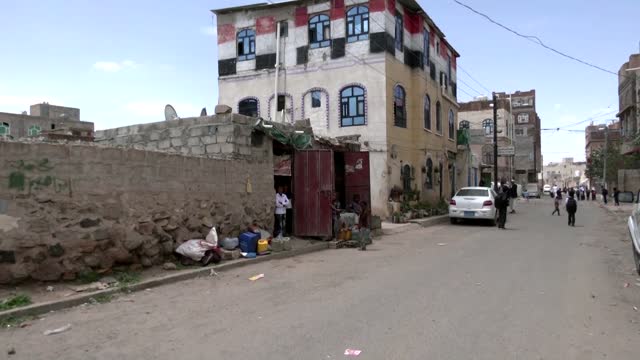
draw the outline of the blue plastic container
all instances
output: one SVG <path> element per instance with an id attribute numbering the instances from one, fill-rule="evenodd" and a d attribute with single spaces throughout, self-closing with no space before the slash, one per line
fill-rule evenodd
<path id="1" fill-rule="evenodd" d="M 257 253 L 257 243 L 261 235 L 255 233 L 249 232 L 244 232 L 239 237 L 239 243 L 241 252 L 250 253 Z"/>

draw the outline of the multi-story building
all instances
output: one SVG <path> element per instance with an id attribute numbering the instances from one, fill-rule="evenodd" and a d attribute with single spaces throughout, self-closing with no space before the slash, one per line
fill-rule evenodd
<path id="1" fill-rule="evenodd" d="M 542 170 L 541 132 L 540 119 L 536 110 L 536 90 L 518 91 L 510 94 L 502 93 L 497 94 L 499 98 L 509 98 L 511 103 L 511 111 L 514 121 L 515 155 L 514 160 L 515 178 L 518 183 L 538 183 L 538 175 Z"/>
<path id="2" fill-rule="evenodd" d="M 493 129 L 494 125 L 493 116 L 493 103 L 486 97 L 478 97 L 473 101 L 460 104 L 459 117 L 459 127 L 469 129 L 469 146 L 472 153 L 480 160 L 481 178 L 488 184 L 492 181 L 494 173 L 493 169 L 494 163 Z M 510 110 L 510 105 L 507 99 L 498 99 L 497 136 L 499 148 L 506 148 L 514 145 L 513 120 Z M 510 179 L 514 177 L 513 156 L 498 156 L 498 176 L 499 180 L 503 178 Z"/>
<path id="3" fill-rule="evenodd" d="M 585 151 L 587 163 L 591 162 L 591 157 L 594 151 L 604 148 L 606 143 L 610 146 L 619 146 L 621 142 L 621 124 L 619 121 L 608 125 L 595 125 L 592 123 L 585 128 Z M 589 186 L 594 187 L 599 184 L 599 178 L 589 178 Z"/>
<path id="4" fill-rule="evenodd" d="M 66 137 L 70 137 L 81 139 L 93 139 L 94 124 L 91 122 L 80 121 L 80 110 L 76 108 L 57 106 L 46 103 L 30 105 L 30 114 L 28 115 L 25 110 L 22 114 L 6 113 L 0 112 L 0 139 L 5 138 L 23 138 L 28 137 L 43 136 L 55 138 Z"/>
<path id="5" fill-rule="evenodd" d="M 617 116 L 620 120 L 623 138 L 620 151 L 624 154 L 628 154 L 636 152 L 640 152 L 640 147 L 633 143 L 639 134 L 640 128 L 640 108 L 638 104 L 640 104 L 640 54 L 634 54 L 629 57 L 629 61 L 623 64 L 618 73 L 618 80 L 619 112 Z"/>
<path id="6" fill-rule="evenodd" d="M 370 152 L 372 211 L 376 215 L 388 216 L 388 201 L 391 189 L 396 186 L 409 190 L 419 190 L 421 199 L 433 201 L 449 196 L 456 188 L 456 139 L 458 104 L 456 98 L 456 60 L 459 56 L 433 21 L 415 1 L 405 0 L 302 0 L 281 3 L 263 4 L 213 10 L 217 17 L 218 39 L 219 103 L 231 106 L 240 113 L 272 120 L 292 122 L 309 119 L 315 134 L 333 137 L 359 135 L 365 150 Z"/>
<path id="7" fill-rule="evenodd" d="M 581 185 L 587 185 L 587 179 L 585 175 L 586 167 L 586 162 L 574 162 L 574 158 L 563 158 L 560 163 L 552 162 L 544 166 L 543 173 L 543 177 L 544 183 L 552 186 L 555 185 L 559 187 L 566 187 L 568 188 L 577 187 Z"/>

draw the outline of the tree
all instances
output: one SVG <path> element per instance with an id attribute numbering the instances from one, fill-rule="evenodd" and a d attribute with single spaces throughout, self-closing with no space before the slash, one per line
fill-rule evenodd
<path id="1" fill-rule="evenodd" d="M 607 183 L 612 182 L 617 182 L 618 174 L 618 170 L 625 169 L 631 169 L 640 167 L 640 154 L 621 155 L 620 146 L 616 143 L 611 143 L 605 153 L 605 148 L 595 150 L 592 152 L 586 167 L 585 175 L 591 179 L 598 179 L 601 183 L 603 175 L 605 158 L 606 158 L 607 171 L 606 176 Z"/>

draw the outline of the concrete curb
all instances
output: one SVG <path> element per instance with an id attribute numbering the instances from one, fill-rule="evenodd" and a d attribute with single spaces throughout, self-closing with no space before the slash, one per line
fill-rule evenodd
<path id="1" fill-rule="evenodd" d="M 407 223 L 401 226 L 389 229 L 382 229 L 382 235 L 392 235 L 420 229 L 445 223 L 449 221 L 449 215 L 442 215 L 421 219 L 417 219 L 411 220 Z"/>
<path id="2" fill-rule="evenodd" d="M 437 216 L 424 219 L 419 219 L 413 220 L 410 222 L 415 223 L 420 225 L 423 227 L 428 227 L 437 225 L 449 222 L 449 215 L 440 215 L 442 216 Z"/>
<path id="3" fill-rule="evenodd" d="M 284 252 L 275 253 L 253 259 L 244 259 L 231 262 L 226 262 L 219 265 L 204 267 L 192 270 L 180 271 L 174 272 L 161 277 L 151 279 L 130 285 L 126 289 L 132 292 L 139 291 L 147 289 L 203 276 L 208 276 L 212 270 L 219 272 L 226 271 L 272 260 L 283 259 L 302 255 L 318 251 L 329 249 L 329 242 L 321 242 L 319 243 L 310 245 L 303 248 Z M 94 297 L 114 295 L 124 292 L 122 288 L 111 288 L 103 290 L 74 296 L 64 299 L 35 304 L 2 312 L 0 312 L 0 321 L 13 318 L 38 315 L 53 311 L 57 311 L 87 303 Z"/>

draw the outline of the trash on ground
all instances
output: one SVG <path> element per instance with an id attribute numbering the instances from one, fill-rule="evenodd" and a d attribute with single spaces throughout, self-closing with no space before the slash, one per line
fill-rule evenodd
<path id="1" fill-rule="evenodd" d="M 624 286 L 624 288 L 627 288 L 631 285 L 629 283 L 625 283 Z"/>
<path id="2" fill-rule="evenodd" d="M 266 276 L 263 274 L 260 274 L 253 276 L 248 279 L 251 281 L 255 281 L 263 278 Z"/>
<path id="3" fill-rule="evenodd" d="M 640 311 L 639 310 L 637 306 L 635 306 L 632 308 L 636 311 Z"/>
<path id="4" fill-rule="evenodd" d="M 439 243 L 436 245 L 441 246 L 445 246 L 448 244 L 446 243 Z"/>
<path id="5" fill-rule="evenodd" d="M 351 356 L 359 356 L 362 352 L 361 350 L 351 349 L 346 349 L 344 353 L 344 355 Z"/>
<path id="6" fill-rule="evenodd" d="M 24 322 L 20 324 L 19 327 L 21 328 L 25 328 L 31 326 L 31 324 L 26 322 Z"/>
<path id="7" fill-rule="evenodd" d="M 219 275 L 214 269 L 210 269 L 210 273 L 209 276 L 219 276 Z"/>
<path id="8" fill-rule="evenodd" d="M 108 288 L 109 288 L 109 284 L 102 282 L 95 282 L 86 285 L 76 286 L 69 287 L 74 291 L 77 292 L 81 292 L 99 290 L 104 290 Z"/>
<path id="9" fill-rule="evenodd" d="M 217 239 L 215 243 L 210 243 L 204 240 L 193 239 L 185 242 L 179 246 L 176 250 L 177 253 L 191 259 L 195 261 L 200 261 L 204 257 L 206 252 L 217 248 Z M 212 228 L 212 231 L 215 231 L 214 228 Z"/>
<path id="10" fill-rule="evenodd" d="M 47 286 L 46 289 L 47 292 L 52 292 L 54 291 L 54 287 L 52 286 Z"/>
<path id="11" fill-rule="evenodd" d="M 67 331 L 71 329 L 72 325 L 70 324 L 68 324 L 64 326 L 59 328 L 50 330 L 46 330 L 44 333 L 44 335 L 52 335 L 62 333 Z"/>

